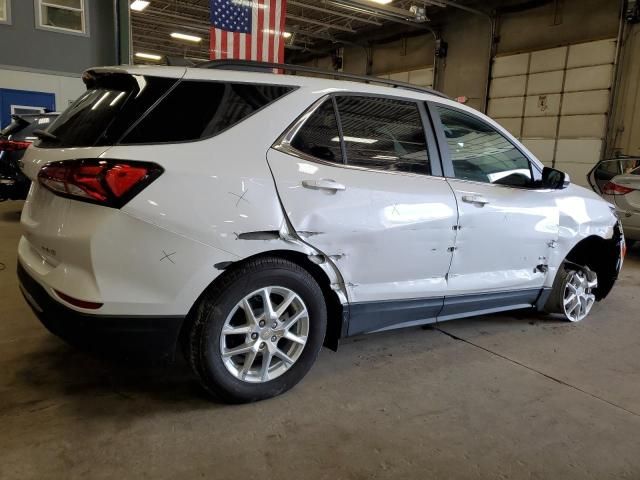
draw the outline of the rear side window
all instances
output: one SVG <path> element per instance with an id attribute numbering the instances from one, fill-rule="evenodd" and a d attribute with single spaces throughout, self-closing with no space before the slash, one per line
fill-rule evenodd
<path id="1" fill-rule="evenodd" d="M 426 174 L 431 174 L 424 129 L 417 103 L 387 98 L 352 96 L 339 96 L 336 101 L 341 124 L 346 153 L 346 164 L 379 170 Z"/>
<path id="2" fill-rule="evenodd" d="M 161 103 L 142 119 L 121 142 L 125 144 L 156 143 L 190 141 L 211 137 L 235 125 L 262 108 L 291 91 L 292 87 L 272 85 L 199 81 L 182 81 L 165 97 Z"/>
<path id="3" fill-rule="evenodd" d="M 342 156 L 339 133 L 332 100 L 330 99 L 322 104 L 303 125 L 298 132 L 291 143 L 292 146 L 298 150 L 319 159 L 331 162 L 342 163 Z"/>
<path id="4" fill-rule="evenodd" d="M 123 74 L 105 74 L 89 79 L 88 89 L 46 130 L 54 136 L 40 141 L 38 145 L 42 148 L 83 147 L 101 145 L 113 145 L 138 118 L 155 103 L 176 83 L 175 79 Z"/>

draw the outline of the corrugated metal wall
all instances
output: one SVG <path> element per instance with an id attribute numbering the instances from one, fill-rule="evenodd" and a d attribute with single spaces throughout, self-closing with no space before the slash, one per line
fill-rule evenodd
<path id="1" fill-rule="evenodd" d="M 575 183 L 586 185 L 586 172 L 599 160 L 605 134 L 615 54 L 615 39 L 608 39 L 519 54 L 499 56 L 494 59 L 490 91 L 489 114 L 522 141 L 544 163 L 567 172 Z"/>

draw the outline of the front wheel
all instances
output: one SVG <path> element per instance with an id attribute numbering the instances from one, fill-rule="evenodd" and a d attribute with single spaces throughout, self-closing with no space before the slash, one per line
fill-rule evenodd
<path id="1" fill-rule="evenodd" d="M 195 310 L 187 347 L 187 357 L 204 388 L 228 402 L 248 402 L 273 397 L 291 388 L 302 379 L 312 366 L 323 343 L 326 326 L 326 307 L 321 289 L 313 277 L 298 264 L 276 257 L 253 260 L 229 272 L 203 295 Z"/>
<path id="2" fill-rule="evenodd" d="M 585 318 L 589 313 L 595 302 L 595 294 L 593 293 L 598 284 L 595 272 L 588 269 L 581 269 L 568 265 L 563 265 L 558 272 L 553 287 L 551 294 L 544 309 L 548 312 L 561 314 L 568 320 L 572 322 L 578 322 Z"/>

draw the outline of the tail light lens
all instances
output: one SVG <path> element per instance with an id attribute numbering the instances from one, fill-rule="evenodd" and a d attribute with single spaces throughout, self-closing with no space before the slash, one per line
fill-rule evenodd
<path id="1" fill-rule="evenodd" d="M 630 188 L 611 182 L 607 182 L 602 188 L 602 193 L 609 195 L 623 195 L 631 192 L 635 189 Z"/>
<path id="2" fill-rule="evenodd" d="M 28 148 L 32 143 L 28 141 L 24 141 L 2 140 L 0 138 L 0 151 L 6 151 L 11 152 L 24 150 Z"/>
<path id="3" fill-rule="evenodd" d="M 86 159 L 55 162 L 45 165 L 38 174 L 39 183 L 57 195 L 116 208 L 120 208 L 158 177 L 164 170 L 158 165 L 153 163 L 118 160 Z"/>

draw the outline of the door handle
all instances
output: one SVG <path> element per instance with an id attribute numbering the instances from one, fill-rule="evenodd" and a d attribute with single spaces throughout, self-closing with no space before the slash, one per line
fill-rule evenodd
<path id="1" fill-rule="evenodd" d="M 341 184 L 330 179 L 321 179 L 317 180 L 302 180 L 302 186 L 306 188 L 317 190 L 328 190 L 334 192 L 347 190 L 346 189 L 345 185 Z"/>
<path id="2" fill-rule="evenodd" d="M 483 206 L 486 204 L 490 203 L 487 199 L 479 195 L 462 195 L 462 201 L 468 203 L 474 204 L 476 205 Z"/>

